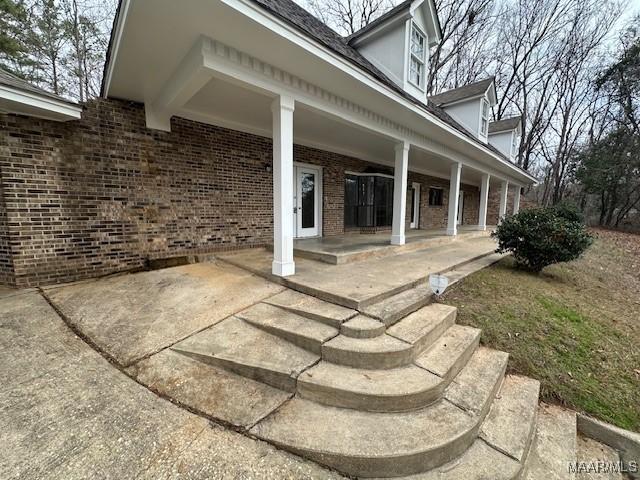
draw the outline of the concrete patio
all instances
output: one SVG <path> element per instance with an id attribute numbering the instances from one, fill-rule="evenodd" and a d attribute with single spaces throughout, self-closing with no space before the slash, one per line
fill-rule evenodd
<path id="1" fill-rule="evenodd" d="M 389 240 L 390 232 L 382 232 L 367 234 L 356 232 L 324 237 L 304 239 L 298 239 L 294 241 L 294 255 L 336 265 L 399 254 L 442 245 L 464 239 L 488 236 L 492 228 L 487 226 L 487 230 L 478 230 L 477 226 L 467 225 L 459 227 L 457 236 L 446 235 L 446 229 L 410 229 L 405 232 L 406 243 L 402 245 L 391 245 Z"/>
<path id="2" fill-rule="evenodd" d="M 470 262 L 492 254 L 497 244 L 484 232 L 474 232 L 484 234 L 476 237 L 473 233 L 458 236 L 455 241 L 449 241 L 426 248 L 412 251 L 405 251 L 380 257 L 375 254 L 377 249 L 387 248 L 368 243 L 365 234 L 362 242 L 354 241 L 351 236 L 340 237 L 332 241 L 336 243 L 333 248 L 339 252 L 358 248 L 375 252 L 363 260 L 335 265 L 300 257 L 296 257 L 296 274 L 285 278 L 272 275 L 271 270 L 272 255 L 269 251 L 262 249 L 253 249 L 217 255 L 220 259 L 298 291 L 350 308 L 359 309 L 427 281 L 430 274 L 449 272 Z M 332 248 L 328 239 L 326 247 L 322 247 L 322 241 L 316 241 L 317 248 Z M 435 234 L 430 240 L 439 240 L 439 235 Z M 403 247 L 390 247 L 392 252 Z M 416 240 L 422 237 L 415 235 Z"/>

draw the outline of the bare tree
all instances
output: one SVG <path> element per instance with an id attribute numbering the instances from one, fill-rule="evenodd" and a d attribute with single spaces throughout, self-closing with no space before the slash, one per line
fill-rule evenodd
<path id="1" fill-rule="evenodd" d="M 442 32 L 442 37 L 440 41 L 433 49 L 430 56 L 429 71 L 426 88 L 428 94 L 433 94 L 444 88 L 454 88 L 475 81 L 479 75 L 486 71 L 489 62 L 488 45 L 492 43 L 490 27 L 495 18 L 495 0 L 437 0 L 436 4 Z"/>
<path id="2" fill-rule="evenodd" d="M 393 7 L 392 0 L 308 0 L 307 4 L 309 9 L 313 14 L 342 35 L 347 36 L 356 32 Z"/>

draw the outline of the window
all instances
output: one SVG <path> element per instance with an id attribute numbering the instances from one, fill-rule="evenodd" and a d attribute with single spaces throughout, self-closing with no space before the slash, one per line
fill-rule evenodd
<path id="1" fill-rule="evenodd" d="M 346 228 L 368 227 L 391 226 L 393 209 L 393 177 L 361 174 L 363 175 L 346 174 L 345 182 L 344 224 Z"/>
<path id="2" fill-rule="evenodd" d="M 516 158 L 518 154 L 519 146 L 519 139 L 515 133 L 513 133 L 512 136 L 511 154 L 512 158 Z"/>
<path id="3" fill-rule="evenodd" d="M 443 204 L 443 189 L 441 188 L 437 188 L 431 187 L 429 190 L 429 206 L 442 206 Z"/>
<path id="4" fill-rule="evenodd" d="M 488 134 L 489 112 L 489 105 L 487 101 L 483 97 L 481 107 L 481 114 L 480 135 L 486 137 Z"/>
<path id="5" fill-rule="evenodd" d="M 409 68 L 409 81 L 416 86 L 422 89 L 424 84 L 424 78 L 426 55 L 426 36 L 418 29 L 416 25 L 412 23 L 411 32 L 410 57 Z"/>

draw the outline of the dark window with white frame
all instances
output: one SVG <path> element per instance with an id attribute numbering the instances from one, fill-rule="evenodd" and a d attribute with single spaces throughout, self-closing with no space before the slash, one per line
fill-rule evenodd
<path id="1" fill-rule="evenodd" d="M 410 52 L 409 59 L 409 81 L 420 89 L 424 88 L 425 67 L 426 59 L 426 37 L 414 23 L 412 23 L 411 30 Z"/>
<path id="2" fill-rule="evenodd" d="M 482 97 L 481 104 L 481 108 L 480 131 L 480 135 L 484 137 L 488 135 L 489 111 L 489 105 L 486 99 Z"/>
<path id="3" fill-rule="evenodd" d="M 429 206 L 442 206 L 443 204 L 443 188 L 431 187 L 429 189 Z"/>

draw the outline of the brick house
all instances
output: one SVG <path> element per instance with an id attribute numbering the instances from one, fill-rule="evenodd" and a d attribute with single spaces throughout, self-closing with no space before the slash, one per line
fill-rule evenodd
<path id="1" fill-rule="evenodd" d="M 456 235 L 460 225 L 484 230 L 504 215 L 518 210 L 521 189 L 536 180 L 513 163 L 520 130 L 519 118 L 490 123 L 489 109 L 497 100 L 492 78 L 427 98 L 424 86 L 429 47 L 439 41 L 440 29 L 433 1 L 405 1 L 351 37 L 343 38 L 289 0 L 217 0 L 187 3 L 164 0 L 123 0 L 117 12 L 104 73 L 102 96 L 79 106 L 30 85 L 3 71 L 0 77 L 0 281 L 7 285 L 30 286 L 76 280 L 142 267 L 150 259 L 273 244 L 273 274 L 284 276 L 294 274 L 293 239 L 382 230 L 392 244 L 404 244 L 406 229 L 443 229 L 443 234 Z"/>

